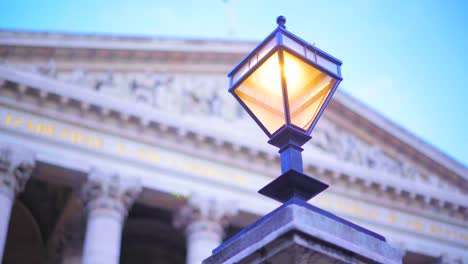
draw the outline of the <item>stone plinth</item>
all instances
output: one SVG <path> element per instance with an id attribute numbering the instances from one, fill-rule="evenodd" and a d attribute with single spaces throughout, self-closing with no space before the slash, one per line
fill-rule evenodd
<path id="1" fill-rule="evenodd" d="M 284 263 L 392 263 L 401 263 L 400 253 L 386 242 L 384 237 L 311 205 L 300 199 L 294 198 L 245 229 L 213 251 L 213 255 L 205 260 L 203 264 L 235 263 L 239 264 L 262 263 L 277 264 Z"/>

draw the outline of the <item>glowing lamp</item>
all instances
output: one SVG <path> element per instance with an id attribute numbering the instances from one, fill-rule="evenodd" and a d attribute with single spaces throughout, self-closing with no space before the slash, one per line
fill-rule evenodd
<path id="1" fill-rule="evenodd" d="M 342 80 L 340 69 L 341 61 L 335 58 L 301 39 L 286 30 L 284 25 L 285 21 L 284 17 L 278 17 L 278 27 L 228 74 L 230 81 L 230 86 L 229 90 L 270 138 L 281 127 L 290 126 L 309 134 L 313 128 L 341 80 Z"/>
<path id="2" fill-rule="evenodd" d="M 340 68 L 341 61 L 303 40 L 286 30 L 285 25 L 286 19 L 281 15 L 277 20 L 278 27 L 228 74 L 230 84 L 229 91 L 270 138 L 269 143 L 280 148 L 281 165 L 283 174 L 260 191 L 264 195 L 283 202 L 292 197 L 299 197 L 308 200 L 329 186 L 302 173 L 302 145 L 307 142 L 313 129 L 342 79 Z M 316 190 L 304 190 L 304 187 L 311 188 Z"/>

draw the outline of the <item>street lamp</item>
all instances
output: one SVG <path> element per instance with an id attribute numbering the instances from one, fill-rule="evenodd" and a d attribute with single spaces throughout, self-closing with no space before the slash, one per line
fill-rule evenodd
<path id="1" fill-rule="evenodd" d="M 278 27 L 236 67 L 229 73 L 230 83 L 229 90 L 270 138 L 269 143 L 279 148 L 281 162 L 282 174 L 258 192 L 284 204 L 261 218 L 213 250 L 213 255 L 205 260 L 203 264 L 264 263 L 355 263 L 401 263 L 401 257 L 398 251 L 390 246 L 382 236 L 339 217 L 331 213 L 311 205 L 306 201 L 326 189 L 328 185 L 303 173 L 302 156 L 302 146 L 311 138 L 310 134 L 342 79 L 340 69 L 341 61 L 302 40 L 285 29 L 285 18 L 281 16 L 277 18 Z"/>
<path id="2" fill-rule="evenodd" d="M 281 162 L 282 174 L 259 191 L 263 195 L 284 203 L 290 199 L 296 197 L 306 201 L 326 189 L 328 185 L 303 173 L 302 156 L 302 146 L 310 139 L 310 135 L 313 129 L 342 79 L 340 68 L 341 61 L 294 35 L 285 28 L 286 19 L 281 15 L 277 20 L 278 27 L 228 74 L 230 86 L 229 91 L 269 137 L 269 143 L 279 148 Z"/>

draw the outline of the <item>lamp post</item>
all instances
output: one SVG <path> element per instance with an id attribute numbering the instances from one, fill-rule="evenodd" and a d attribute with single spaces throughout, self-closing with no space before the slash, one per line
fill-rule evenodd
<path id="1" fill-rule="evenodd" d="M 312 131 L 342 79 L 340 68 L 341 61 L 308 43 L 286 30 L 285 25 L 286 19 L 281 15 L 277 20 L 278 27 L 228 74 L 230 86 L 229 91 L 256 122 L 269 138 L 269 143 L 279 148 L 282 174 L 258 192 L 283 204 L 213 250 L 213 255 L 205 260 L 203 264 L 242 264 L 265 263 L 273 264 L 340 263 L 401 263 L 401 256 L 397 250 L 389 246 L 384 237 L 307 203 L 308 200 L 326 189 L 328 185 L 303 173 L 302 156 L 302 147 L 309 139 Z"/>
<path id="2" fill-rule="evenodd" d="M 342 79 L 340 68 L 342 62 L 296 36 L 287 30 L 285 26 L 286 19 L 281 15 L 277 20 L 278 27 L 228 74 L 230 86 L 229 91 L 269 137 L 269 143 L 279 148 L 282 174 L 258 192 L 279 202 L 285 202 L 293 197 L 308 200 L 327 188 L 328 185 L 303 173 L 302 156 L 302 146 L 311 139 L 310 135 L 313 129 Z"/>

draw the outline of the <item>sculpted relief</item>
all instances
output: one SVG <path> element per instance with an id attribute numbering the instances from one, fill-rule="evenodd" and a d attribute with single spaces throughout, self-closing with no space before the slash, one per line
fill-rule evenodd
<path id="1" fill-rule="evenodd" d="M 339 159 L 363 166 L 372 169 L 383 171 L 393 175 L 399 175 L 403 178 L 419 183 L 431 185 L 440 189 L 449 189 L 447 183 L 437 176 L 424 173 L 417 167 L 409 162 L 403 156 L 392 157 L 387 154 L 377 145 L 370 145 L 361 140 L 356 136 L 338 127 L 327 119 L 322 119 L 314 130 L 312 144 L 323 151 L 335 156 Z"/>
<path id="2" fill-rule="evenodd" d="M 148 105 L 162 111 L 173 113 L 196 115 L 227 120 L 231 122 L 236 121 L 248 120 L 247 115 L 237 102 L 226 91 L 227 79 L 224 75 L 216 74 L 178 74 L 163 72 L 146 72 L 114 73 L 109 71 L 105 72 L 90 72 L 79 68 L 71 72 L 59 72 L 55 69 L 55 65 L 52 60 L 48 64 L 40 67 L 24 69 L 54 78 L 74 85 L 119 99 Z M 323 117 L 313 132 L 313 139 L 310 143 L 320 150 L 334 156 L 338 159 L 369 168 L 387 172 L 419 183 L 431 185 L 440 189 L 447 189 L 449 186 L 437 176 L 424 173 L 418 168 L 406 160 L 403 156 L 392 157 L 386 154 L 379 146 L 367 144 L 362 140 Z"/>
<path id="3" fill-rule="evenodd" d="M 220 117 L 229 120 L 235 120 L 243 117 L 244 115 L 241 108 L 232 99 L 229 94 L 219 88 L 227 85 L 225 76 L 219 75 L 208 75 L 204 76 L 187 74 L 151 73 L 153 72 L 139 73 L 124 73 L 114 74 L 111 72 L 92 72 L 88 73 L 82 69 L 78 69 L 73 72 L 61 73 L 57 74 L 56 78 L 69 83 L 82 86 L 86 89 L 92 89 L 99 93 L 110 95 L 119 98 L 148 105 L 163 111 L 167 111 L 173 113 L 189 113 L 193 115 L 199 115 Z"/>

